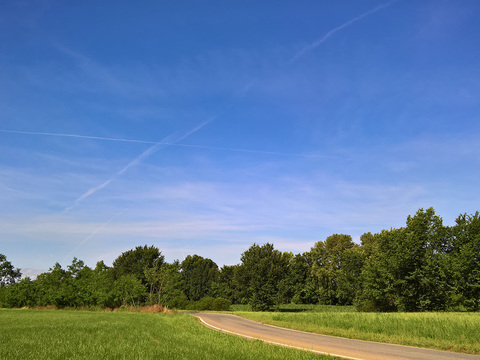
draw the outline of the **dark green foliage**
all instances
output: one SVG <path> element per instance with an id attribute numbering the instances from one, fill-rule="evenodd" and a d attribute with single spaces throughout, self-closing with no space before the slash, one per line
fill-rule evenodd
<path id="1" fill-rule="evenodd" d="M 85 284 L 91 294 L 91 300 L 86 306 L 114 307 L 113 278 L 112 269 L 106 266 L 103 261 L 97 263 L 90 276 L 91 281 L 85 281 Z"/>
<path id="2" fill-rule="evenodd" d="M 155 303 L 170 307 L 178 307 L 176 300 L 180 297 L 186 297 L 182 291 L 184 282 L 181 272 L 181 268 L 177 259 L 172 264 L 164 263 L 160 265 L 155 264 L 154 267 L 145 269 L 145 274 L 149 289 L 149 304 Z"/>
<path id="3" fill-rule="evenodd" d="M 183 279 L 184 292 L 188 299 L 193 301 L 197 301 L 206 296 L 214 296 L 214 284 L 218 281 L 219 273 L 218 266 L 210 259 L 206 259 L 197 255 L 190 256 L 189 254 L 181 264 L 181 271 Z"/>
<path id="4" fill-rule="evenodd" d="M 170 299 L 169 300 L 166 305 L 171 308 L 180 309 L 187 309 L 190 303 L 190 302 L 187 297 L 187 296 L 182 293 Z"/>
<path id="5" fill-rule="evenodd" d="M 35 295 L 35 290 L 36 284 L 27 277 L 14 284 L 11 285 L 0 290 L 2 292 L 2 296 L 0 296 L 0 306 L 10 308 L 15 307 L 19 307 L 32 306 L 36 304 Z"/>
<path id="6" fill-rule="evenodd" d="M 228 311 L 232 303 L 231 300 L 223 298 L 215 298 L 207 296 L 197 301 L 190 302 L 187 307 L 188 310 L 207 311 Z"/>
<path id="7" fill-rule="evenodd" d="M 59 307 L 69 306 L 72 302 L 73 294 L 70 284 L 71 283 L 66 270 L 62 269 L 61 265 L 57 262 L 54 267 L 49 269 L 49 271 L 38 275 L 36 281 L 38 291 L 36 295 L 37 300 L 37 304 L 41 306 L 52 305 Z"/>
<path id="8" fill-rule="evenodd" d="M 138 245 L 135 249 L 129 250 L 121 254 L 113 263 L 112 271 L 115 279 L 118 279 L 126 275 L 135 275 L 145 286 L 147 282 L 145 275 L 145 269 L 161 265 L 164 261 L 164 257 L 159 250 L 159 249 L 153 246 L 148 247 L 145 245 L 143 247 Z"/>
<path id="9" fill-rule="evenodd" d="M 436 216 L 432 207 L 426 210 L 420 209 L 415 216 L 408 216 L 406 228 L 385 230 L 371 238 L 368 251 L 370 252 L 362 272 L 362 280 L 363 286 L 357 301 L 360 308 L 366 310 L 395 311 L 435 311 L 447 309 L 449 304 L 449 289 L 447 281 L 448 268 L 447 263 L 447 229 L 443 226 L 441 217 Z"/>
<path id="10" fill-rule="evenodd" d="M 20 269 L 16 268 L 8 261 L 6 256 L 2 254 L 0 254 L 0 287 L 4 287 L 14 283 L 20 279 L 21 275 Z"/>
<path id="11" fill-rule="evenodd" d="M 161 302 L 161 291 L 163 283 L 163 276 L 164 272 L 162 271 L 165 264 L 163 264 L 163 259 L 157 259 L 154 263 L 152 267 L 148 267 L 144 269 L 145 281 L 146 281 L 149 293 L 149 299 L 148 301 L 150 305 L 155 304 L 153 303 L 160 304 Z"/>
<path id="12" fill-rule="evenodd" d="M 361 289 L 357 292 L 357 296 L 355 302 L 359 309 L 365 311 L 392 311 L 396 310 L 395 304 L 394 283 L 394 277 L 390 270 L 390 265 L 388 255 L 387 247 L 389 243 L 394 241 L 395 237 L 399 235 L 399 231 L 393 229 L 389 231 L 385 230 L 370 237 L 368 245 L 364 245 L 364 249 L 368 256 L 361 273 Z"/>
<path id="13" fill-rule="evenodd" d="M 216 284 L 215 292 L 221 297 L 229 299 L 235 304 L 240 302 L 240 298 L 239 294 L 235 280 L 235 272 L 238 265 L 229 266 L 225 264 L 220 270 L 218 281 Z"/>
<path id="14" fill-rule="evenodd" d="M 347 305 L 352 303 L 356 289 L 355 278 L 360 272 L 362 264 L 361 257 L 355 249 L 351 236 L 342 234 L 335 234 L 328 237 L 324 242 L 320 241 L 315 244 L 310 253 L 313 263 L 311 269 L 312 276 L 314 281 L 316 294 L 320 304 L 331 305 Z"/>
<path id="15" fill-rule="evenodd" d="M 12 290 L 12 286 L 20 279 L 21 275 L 20 269 L 17 269 L 8 261 L 6 256 L 0 253 L 0 306 L 5 307 L 13 307 L 17 300 L 23 303 L 23 296 L 14 293 L 16 292 Z"/>
<path id="16" fill-rule="evenodd" d="M 288 280 L 288 293 L 287 302 L 291 302 L 297 304 L 312 304 L 317 302 L 317 297 L 315 291 L 315 287 L 314 280 L 311 274 L 312 258 L 308 252 L 303 254 L 297 254 L 289 260 L 287 280 Z"/>
<path id="17" fill-rule="evenodd" d="M 242 264 L 236 268 L 235 275 L 236 280 L 241 296 L 245 298 L 251 306 L 254 311 L 264 311 L 268 310 L 278 301 L 279 297 L 280 286 L 287 275 L 289 258 L 288 256 L 275 249 L 272 244 L 268 243 L 262 246 L 254 244 L 242 254 L 241 258 Z"/>
<path id="18" fill-rule="evenodd" d="M 477 212 L 473 215 L 462 214 L 456 220 L 456 224 L 451 230 L 451 242 L 449 243 L 448 254 L 449 278 L 448 282 L 453 294 L 452 299 L 452 305 L 456 310 L 480 311 L 480 214 Z"/>
<path id="19" fill-rule="evenodd" d="M 360 289 L 361 283 L 360 278 L 365 259 L 361 246 L 355 244 L 354 246 L 345 250 L 342 255 L 342 265 L 337 275 L 338 283 L 337 292 L 338 305 L 350 305 L 354 302 L 355 296 Z"/>
<path id="20" fill-rule="evenodd" d="M 387 230 L 374 234 L 366 233 L 361 236 L 361 244 L 354 244 L 350 235 L 334 234 L 316 243 L 309 252 L 295 254 L 275 250 L 272 244 L 259 245 L 254 244 L 241 255 L 241 264 L 219 268 L 212 260 L 197 255 L 187 256 L 183 262 L 165 263 L 160 251 L 156 247 L 139 246 L 120 255 L 110 268 L 100 261 L 93 270 L 76 258 L 64 269 L 57 263 L 47 272 L 41 274 L 33 281 L 28 278 L 20 280 L 20 270 L 15 267 L 0 253 L 0 307 L 42 306 L 73 307 L 113 307 L 123 305 L 156 304 L 179 309 L 225 310 L 232 304 L 249 304 L 253 310 L 268 310 L 286 303 L 307 304 L 317 303 L 338 305 L 353 304 L 361 311 L 480 311 L 480 213 L 459 215 L 454 226 L 446 227 L 432 208 L 425 209 L 419 209 L 414 216 L 408 216 L 405 227 Z"/>
<path id="21" fill-rule="evenodd" d="M 113 289 L 115 297 L 116 304 L 124 306 L 131 305 L 135 306 L 140 304 L 142 297 L 145 295 L 146 291 L 145 287 L 140 280 L 133 274 L 129 274 L 121 277 L 116 280 L 115 281 Z"/>

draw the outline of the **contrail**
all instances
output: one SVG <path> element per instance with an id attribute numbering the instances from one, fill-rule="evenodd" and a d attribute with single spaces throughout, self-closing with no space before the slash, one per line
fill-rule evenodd
<path id="1" fill-rule="evenodd" d="M 164 147 L 182 140 L 201 129 L 205 125 L 213 121 L 215 119 L 211 119 L 204 122 L 199 125 L 181 136 L 175 138 L 175 133 L 166 137 L 161 141 L 156 143 L 134 159 L 111 177 L 106 181 L 98 186 L 94 187 L 90 189 L 75 200 L 73 205 L 69 207 L 65 208 L 63 212 L 67 212 L 69 211 L 85 199 L 102 189 L 109 185 L 114 179 L 120 176 L 126 172 L 129 168 L 136 165 L 151 155 L 155 152 Z"/>
<path id="2" fill-rule="evenodd" d="M 106 137 L 88 136 L 84 135 L 70 134 L 58 133 L 40 132 L 36 132 L 20 131 L 12 130 L 0 129 L 0 132 L 19 134 L 34 135 L 48 136 L 65 137 L 78 138 L 83 139 L 104 140 L 108 141 L 127 142 L 138 143 L 155 144 L 158 143 L 154 141 L 150 141 L 131 139 L 114 138 Z"/>
<path id="3" fill-rule="evenodd" d="M 303 56 L 307 52 L 314 49 L 320 45 L 337 32 L 353 24 L 358 21 L 383 9 L 390 6 L 396 2 L 401 0 L 394 0 L 378 5 L 374 8 L 356 17 L 333 29 L 329 31 L 321 38 L 306 46 L 295 55 L 290 61 L 290 63 L 294 62 Z"/>
<path id="4" fill-rule="evenodd" d="M 68 261 L 68 257 L 78 249 L 86 242 L 90 239 L 109 224 L 115 219 L 127 211 L 127 209 L 123 209 L 122 211 L 113 216 L 106 222 L 93 231 L 91 234 L 77 244 L 75 248 L 64 258 L 64 262 Z"/>
<path id="5" fill-rule="evenodd" d="M 181 144 L 177 143 L 189 135 L 188 133 L 181 138 L 175 141 L 177 142 L 161 141 L 161 144 L 165 146 L 170 146 L 194 148 L 217 150 L 226 151 L 251 153 L 264 154 L 268 155 L 300 157 L 323 158 L 328 157 L 324 155 L 297 153 L 288 153 L 268 151 L 264 150 L 224 147 L 211 146 L 207 145 Z M 71 137 L 70 138 L 88 139 L 104 141 L 111 141 L 148 144 L 159 145 L 159 142 L 137 139 L 114 138 L 73 134 L 42 132 L 33 132 L 10 130 L 0 129 L 0 132 L 20 134 L 44 136 Z M 109 184 L 103 184 L 98 186 L 99 189 Z M 150 148 L 145 152 L 159 150 Z M 202 125 L 202 126 L 214 120 L 212 119 Z M 150 154 L 141 154 L 145 156 L 151 155 Z M 129 169 L 125 169 L 122 173 Z M 142 159 L 138 159 L 139 162 Z"/>
<path id="6" fill-rule="evenodd" d="M 64 209 L 64 213 L 68 212 L 76 206 L 85 199 L 102 189 L 109 185 L 113 180 L 127 171 L 130 167 L 135 165 L 156 151 L 161 147 L 162 143 L 157 143 L 145 151 L 125 166 L 122 169 L 112 176 L 106 181 L 99 185 L 95 187 L 91 188 L 74 201 L 73 205 L 68 207 Z"/>

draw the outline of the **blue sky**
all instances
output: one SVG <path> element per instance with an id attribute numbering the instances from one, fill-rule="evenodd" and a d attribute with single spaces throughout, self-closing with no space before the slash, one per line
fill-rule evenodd
<path id="1" fill-rule="evenodd" d="M 213 259 L 219 266 L 240 263 L 240 255 L 252 244 L 270 242 L 281 251 L 303 252 L 333 233 L 348 233 L 357 241 L 362 233 L 403 226 L 407 216 L 431 205 L 449 226 L 459 214 L 479 211 L 480 139 L 480 23 L 480 3 L 474 0 L 324 1 L 139 1 L 73 2 L 41 0 L 37 1 L 4 1 L 0 3 L 0 251 L 27 276 L 48 270 L 57 260 L 64 268 L 76 257 L 93 267 L 101 259 L 109 265 L 122 252 L 143 244 L 158 246 L 169 262 L 193 253 Z"/>

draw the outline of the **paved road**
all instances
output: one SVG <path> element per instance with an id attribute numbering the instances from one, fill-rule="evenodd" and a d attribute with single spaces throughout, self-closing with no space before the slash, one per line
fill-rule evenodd
<path id="1" fill-rule="evenodd" d="M 206 326 L 215 330 L 224 332 L 251 339 L 258 339 L 273 344 L 301 349 L 348 359 L 363 360 L 480 360 L 480 355 L 471 355 L 396 345 L 341 338 L 286 329 L 263 324 L 234 315 L 217 313 L 192 313 Z"/>

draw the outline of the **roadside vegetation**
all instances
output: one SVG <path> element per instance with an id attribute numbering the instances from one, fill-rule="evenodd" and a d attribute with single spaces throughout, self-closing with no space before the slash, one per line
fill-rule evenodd
<path id="1" fill-rule="evenodd" d="M 355 339 L 388 343 L 474 354 L 480 354 L 480 344 L 478 334 L 480 334 L 480 313 L 429 312 L 417 313 L 369 313 L 353 311 L 351 307 L 333 306 L 305 307 L 284 305 L 276 312 L 252 312 L 244 308 L 236 310 L 235 314 L 249 319 L 276 326 L 309 332 Z"/>
<path id="2" fill-rule="evenodd" d="M 207 329 L 192 316 L 187 314 L 163 314 L 120 312 L 106 312 L 10 309 L 0 309 L 0 359 L 24 360 L 87 359 L 140 359 L 144 360 L 155 359 L 224 359 L 228 360 L 263 359 L 293 359 L 304 360 L 317 359 L 332 360 L 333 358 L 302 351 L 280 347 L 236 337 Z"/>
<path id="3" fill-rule="evenodd" d="M 123 253 L 108 267 L 102 260 L 92 269 L 76 258 L 65 269 L 58 263 L 35 279 L 21 278 L 21 271 L 13 266 L 4 255 L 0 253 L 0 307 L 12 308 L 46 306 L 88 308 L 112 308 L 158 304 L 168 308 L 202 310 L 228 310 L 231 305 L 248 304 L 253 311 L 267 311 L 280 308 L 284 304 L 349 305 L 366 312 L 424 312 L 441 311 L 480 312 L 480 213 L 459 215 L 454 226 L 444 226 L 442 218 L 436 215 L 433 208 L 419 209 L 414 216 L 408 216 L 405 227 L 364 234 L 360 238 L 361 244 L 353 243 L 351 235 L 335 234 L 315 243 L 311 250 L 302 254 L 295 254 L 274 249 L 273 244 L 253 245 L 242 253 L 239 264 L 220 268 L 210 259 L 190 254 L 182 261 L 166 262 L 160 250 L 153 246 L 139 246 Z"/>

